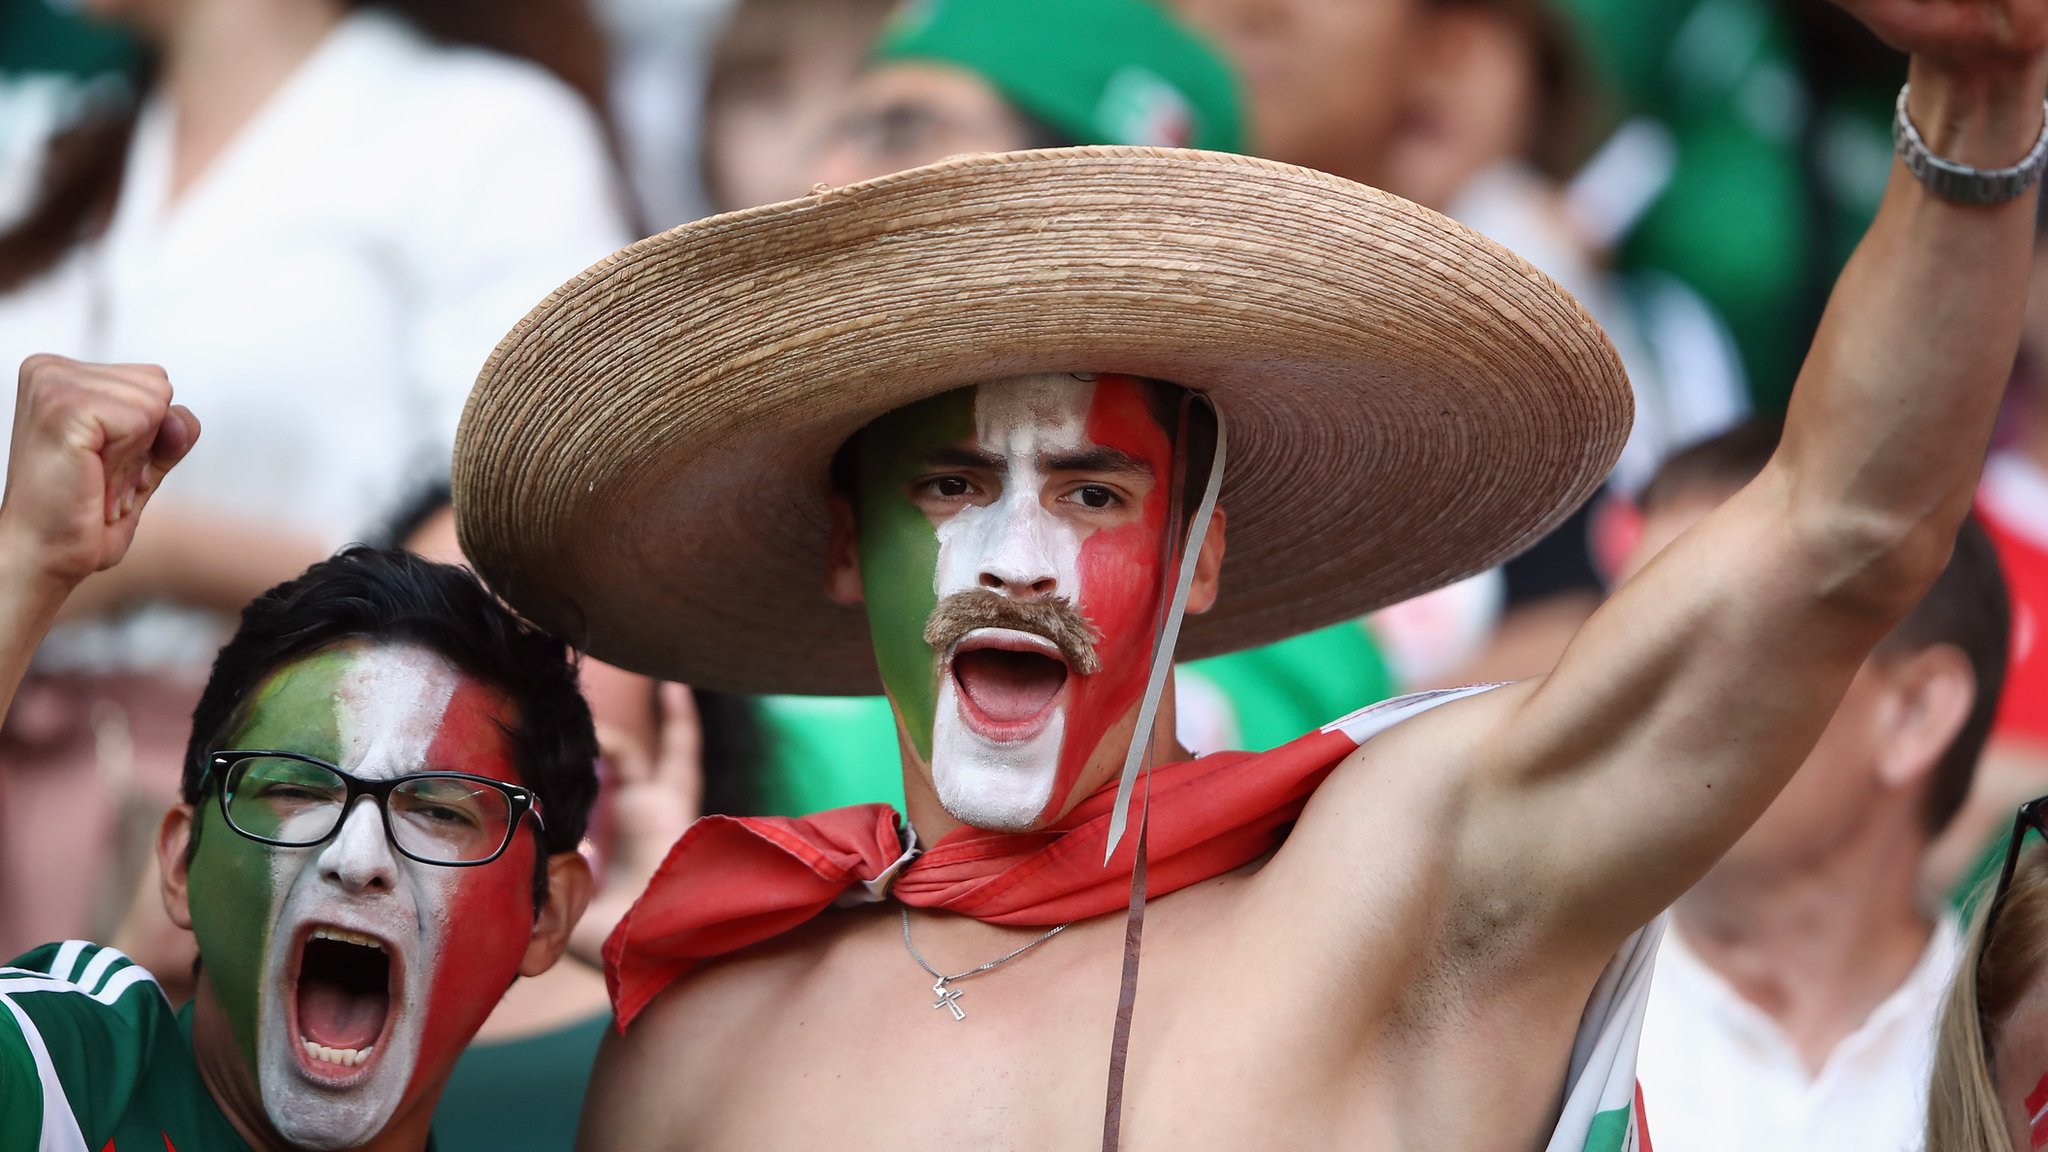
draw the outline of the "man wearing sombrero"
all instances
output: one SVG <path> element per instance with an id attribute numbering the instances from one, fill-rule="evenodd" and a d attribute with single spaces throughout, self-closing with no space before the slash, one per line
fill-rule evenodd
<path id="1" fill-rule="evenodd" d="M 1322 174 L 1218 154 L 1114 147 L 972 157 L 686 226 L 633 246 L 556 293 L 507 338 L 483 372 L 460 435 L 454 486 L 466 552 L 513 603 L 614 663 L 717 688 L 827 693 L 886 689 L 899 716 L 908 813 L 848 808 L 805 819 L 704 819 L 687 833 L 607 950 L 621 1028 L 592 1079 L 587 1148 L 1619 1148 L 1636 1141 L 1628 1090 L 1654 917 L 1760 814 L 1815 740 L 1859 663 L 1940 569 L 1969 498 L 2018 333 L 2036 180 L 2048 151 L 2048 0 L 1852 0 L 1850 8 L 1914 60 L 1899 118 L 1903 168 L 1820 328 L 1777 458 L 1755 483 L 1679 541 L 1593 618 L 1546 681 L 1382 705 L 1266 754 L 1190 757 L 1173 743 L 1167 661 L 1270 640 L 1406 597 L 1497 562 L 1553 525 L 1604 476 L 1628 428 L 1627 387 L 1610 346 L 1574 302 L 1510 254 L 1432 213 Z"/>

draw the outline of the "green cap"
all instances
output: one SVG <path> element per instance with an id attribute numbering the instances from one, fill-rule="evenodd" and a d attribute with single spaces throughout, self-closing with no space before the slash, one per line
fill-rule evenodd
<path id="1" fill-rule="evenodd" d="M 927 61 L 951 65 L 978 74 L 1019 110 L 1065 136 L 1072 144 L 1123 144 L 1190 147 L 1220 151 L 1241 151 L 1241 124 L 1235 78 L 1220 56 L 1196 35 L 1148 0 L 911 0 L 892 17 L 875 51 L 880 61 Z"/>

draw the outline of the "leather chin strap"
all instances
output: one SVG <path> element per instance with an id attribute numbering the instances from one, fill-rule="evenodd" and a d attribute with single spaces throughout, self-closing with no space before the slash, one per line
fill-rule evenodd
<path id="1" fill-rule="evenodd" d="M 1201 500 L 1189 524 L 1175 584 L 1155 643 L 1153 660 L 1129 750 L 1122 769 L 1110 826 L 1104 864 L 1108 864 L 1127 829 L 1128 810 L 1139 769 L 1147 762 L 1153 744 L 1152 731 L 1168 673 L 1171 668 L 1201 550 L 1216 506 L 1226 459 L 1227 435 L 1222 413 L 1205 397 L 1191 393 L 1183 403 L 1176 454 L 1178 464 L 1173 495 L 1176 512 L 1181 506 L 1188 463 L 1186 458 L 1190 405 L 1198 403 L 1207 408 L 1213 419 L 1215 442 Z"/>
<path id="2" fill-rule="evenodd" d="M 1108 865 L 1126 830 L 1129 807 L 1141 768 L 1146 780 L 1145 796 L 1139 811 L 1118 1006 L 1115 1019 L 1106 1096 L 1103 1143 L 1104 1152 L 1117 1152 L 1120 1145 L 1122 1102 L 1130 1034 L 1136 996 L 1146 895 L 1151 753 L 1155 743 L 1153 728 L 1177 643 L 1199 557 L 1217 503 L 1226 457 L 1227 435 L 1223 415 L 1208 398 L 1191 393 L 1184 398 L 1180 413 L 1171 506 L 1178 516 L 1184 507 L 1189 469 L 1188 449 L 1191 407 L 1199 402 L 1212 417 L 1215 440 L 1199 505 L 1189 523 L 1173 590 L 1158 627 L 1151 669 L 1121 775 L 1110 827 L 1104 865 Z"/>

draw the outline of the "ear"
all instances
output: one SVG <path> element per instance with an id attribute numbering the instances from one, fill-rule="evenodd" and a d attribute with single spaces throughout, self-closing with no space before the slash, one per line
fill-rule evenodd
<path id="1" fill-rule="evenodd" d="M 188 850 L 195 828 L 195 810 L 192 805 L 180 803 L 167 811 L 160 825 L 156 846 L 160 878 L 160 890 L 166 913 L 178 927 L 188 930 L 192 927 L 188 888 L 189 871 Z"/>
<path id="2" fill-rule="evenodd" d="M 1212 518 L 1197 557 L 1195 574 L 1190 588 L 1186 610 L 1190 614 L 1206 613 L 1213 606 L 1220 592 L 1220 573 L 1225 547 L 1225 510 L 1219 505 L 1213 509 Z"/>
<path id="3" fill-rule="evenodd" d="M 552 967 L 566 948 L 573 928 L 581 918 L 591 898 L 593 883 L 588 862 L 579 852 L 571 851 L 553 854 L 548 861 L 548 896 L 534 923 L 532 934 L 519 967 L 521 976 L 538 976 Z"/>
<path id="4" fill-rule="evenodd" d="M 847 605 L 860 604 L 864 597 L 860 575 L 856 521 L 851 500 L 844 495 L 834 494 L 827 499 L 830 522 L 825 588 L 828 596 L 837 603 Z"/>
<path id="5" fill-rule="evenodd" d="M 1960 648 L 1950 644 L 1936 644 L 1920 650 L 1891 657 L 1886 672 L 1893 703 L 1886 740 L 1881 745 L 1879 770 L 1882 782 L 1893 787 L 1915 785 L 1931 774 L 1965 724 L 1974 704 L 1976 684 L 1970 661 Z"/>

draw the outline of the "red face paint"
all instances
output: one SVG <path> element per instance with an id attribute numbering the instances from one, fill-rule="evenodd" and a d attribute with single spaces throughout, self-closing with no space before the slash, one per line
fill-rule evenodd
<path id="1" fill-rule="evenodd" d="M 280 1134 L 297 1146 L 352 1147 L 368 1141 L 430 1086 L 438 1084 L 514 977 L 533 924 L 534 836 L 522 828 L 496 860 L 472 867 L 443 866 L 406 857 L 395 849 L 378 806 L 358 799 L 323 841 L 299 848 L 261 844 L 227 828 L 206 808 L 192 875 L 194 925 L 217 1001 L 251 1061 L 265 1111 Z M 428 771 L 463 772 L 516 783 L 510 748 L 499 723 L 512 717 L 504 701 L 433 652 L 411 645 L 350 644 L 319 652 L 280 669 L 256 694 L 248 721 L 229 737 L 231 747 L 296 752 L 327 761 L 364 780 L 377 781 Z"/>
<path id="2" fill-rule="evenodd" d="M 937 800 L 955 818 L 978 827 L 1017 830 L 1040 826 L 1063 810 L 1109 733 L 1137 706 L 1147 680 L 1165 577 L 1173 440 L 1148 403 L 1155 385 L 1126 377 L 1045 375 L 995 382 L 928 400 L 870 426 L 872 442 L 888 451 L 862 457 L 862 578 L 880 669 L 913 747 L 925 756 Z M 1063 603 L 1067 635 L 1084 626 L 1089 647 L 1041 657 L 1051 626 L 986 625 L 932 640 L 926 632 L 946 609 L 989 597 Z"/>
<path id="3" fill-rule="evenodd" d="M 475 867 L 438 869 L 442 900 L 422 901 L 421 916 L 442 918 L 441 948 L 423 1009 L 426 1015 L 412 1088 L 416 1091 L 449 1069 L 513 981 L 534 923 L 533 876 L 535 853 L 541 850 L 535 822 L 525 817 L 504 853 L 491 863 Z M 467 678 L 456 691 L 427 755 L 427 764 L 520 784 L 498 719 L 508 711 L 499 696 Z"/>
<path id="4" fill-rule="evenodd" d="M 1086 439 L 1146 463 L 1156 479 L 1135 521 L 1090 535 L 1082 544 L 1079 564 L 1081 587 L 1075 600 L 1102 637 L 1097 646 L 1102 670 L 1073 684 L 1055 782 L 1040 820 L 1052 820 L 1066 806 L 1078 780 L 1107 734 L 1140 700 L 1154 653 L 1159 609 L 1165 592 L 1163 560 L 1177 564 L 1178 556 L 1167 558 L 1165 535 L 1169 520 L 1174 445 L 1147 402 L 1147 384 L 1129 377 L 1107 374 L 1098 378 L 1086 425 Z"/>

